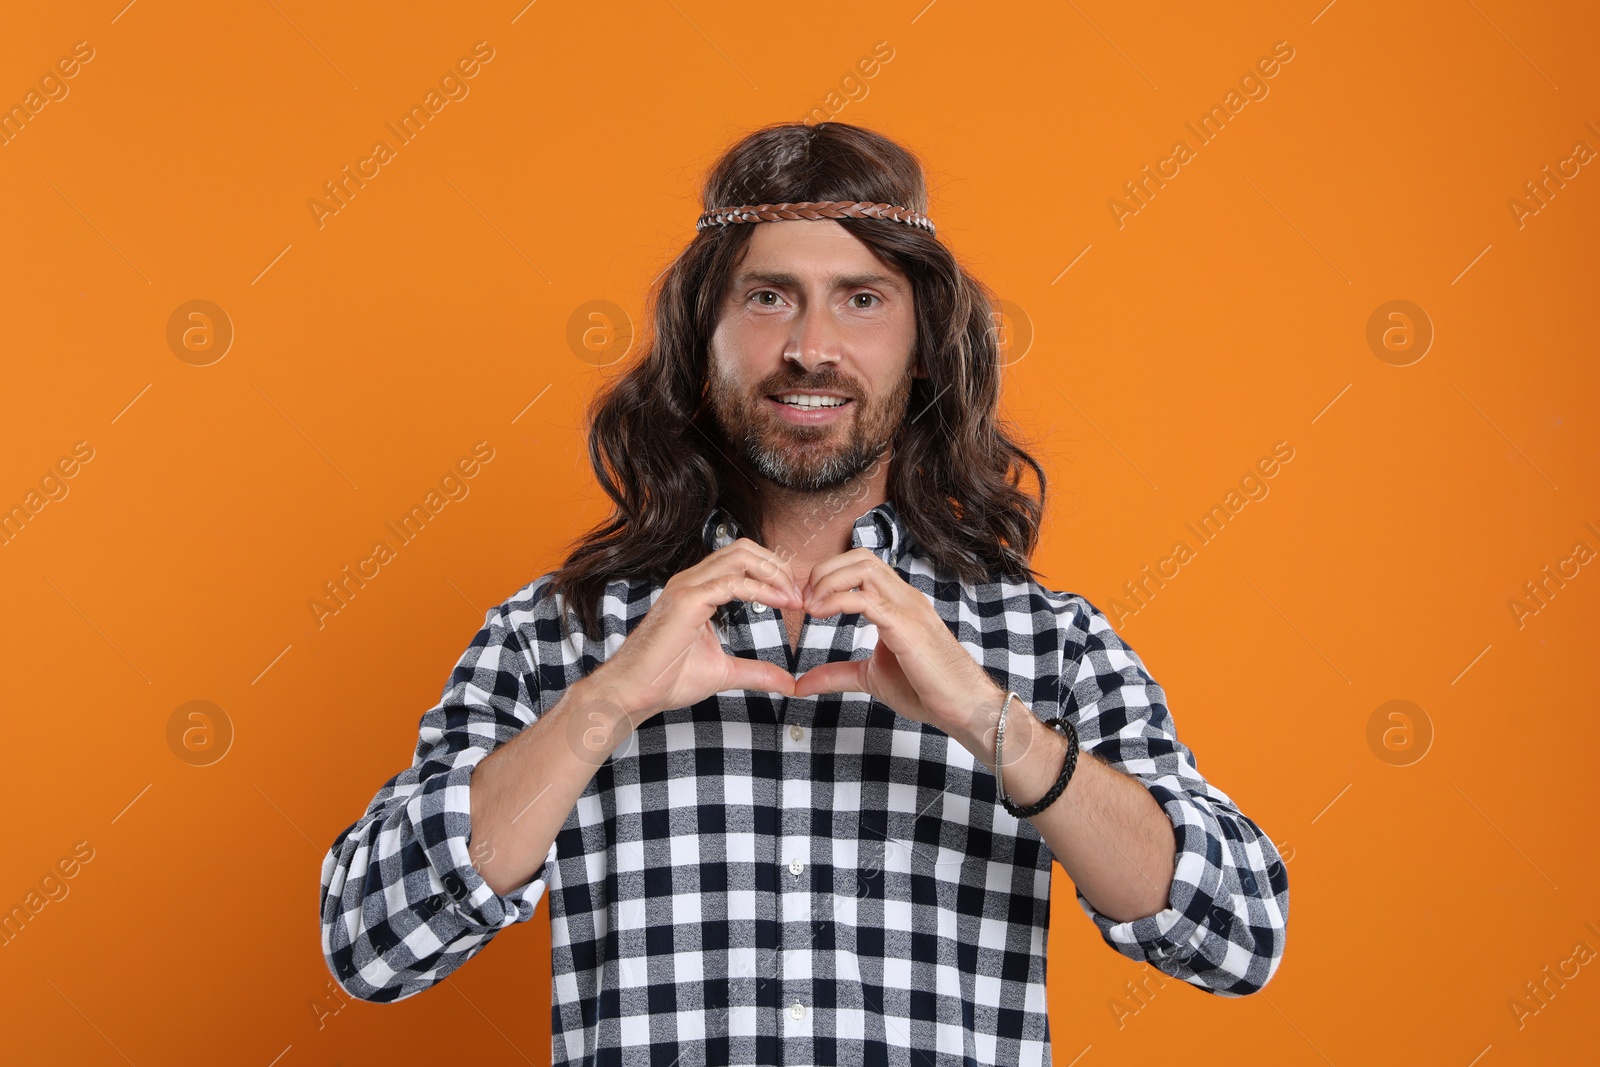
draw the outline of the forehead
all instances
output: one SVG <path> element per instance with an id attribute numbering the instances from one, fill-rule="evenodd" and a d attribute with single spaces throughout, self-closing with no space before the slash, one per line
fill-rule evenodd
<path id="1" fill-rule="evenodd" d="M 734 285 L 752 276 L 770 277 L 776 275 L 794 276 L 801 284 L 835 282 L 842 278 L 854 279 L 858 285 L 864 277 L 874 276 L 890 287 L 906 287 L 906 276 L 832 219 L 792 220 L 753 224 L 753 231 L 731 279 Z"/>

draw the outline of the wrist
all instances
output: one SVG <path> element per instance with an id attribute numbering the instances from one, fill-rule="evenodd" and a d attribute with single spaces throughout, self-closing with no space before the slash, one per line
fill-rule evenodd
<path id="1" fill-rule="evenodd" d="M 1063 769 L 1067 743 L 1061 735 L 1047 726 L 1020 700 L 1013 700 L 1007 712 L 1002 755 L 1005 793 L 1012 803 L 1027 808 L 1046 795 Z"/>
<path id="2" fill-rule="evenodd" d="M 573 702 L 575 711 L 587 722 L 596 722 L 595 715 L 611 730 L 614 737 L 620 738 L 653 713 L 628 702 L 622 690 L 611 686 L 598 670 L 580 679 L 568 688 L 568 699 Z"/>
<path id="3" fill-rule="evenodd" d="M 993 766 L 996 728 L 1002 703 L 1006 696 L 1006 691 L 994 686 L 968 702 L 964 720 L 943 728 L 945 732 L 963 746 L 981 763 L 992 770 Z M 1019 701 L 1013 700 L 1013 712 Z"/>

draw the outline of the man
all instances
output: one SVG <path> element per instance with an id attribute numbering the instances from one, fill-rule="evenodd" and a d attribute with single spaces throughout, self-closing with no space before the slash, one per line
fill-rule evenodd
<path id="1" fill-rule="evenodd" d="M 1045 976 L 1052 857 L 1073 880 L 1079 904 L 1113 948 L 1216 995 L 1258 991 L 1282 961 L 1288 900 L 1286 872 L 1272 841 L 1199 773 L 1167 710 L 1163 690 L 1085 598 L 1040 587 L 1028 566 L 1043 511 L 1044 472 L 999 424 L 1000 367 L 987 294 L 933 235 L 920 165 L 894 142 L 853 125 L 769 126 L 734 145 L 709 175 L 698 236 L 665 273 L 654 303 L 655 338 L 639 360 L 594 401 L 590 457 L 615 511 L 566 558 L 490 613 L 422 723 L 413 765 L 389 781 L 330 849 L 322 868 L 323 947 L 331 970 L 350 994 L 378 1002 L 406 998 L 441 980 L 551 894 L 555 1063 L 1050 1063 Z M 1019 489 L 1024 466 L 1039 479 L 1038 498 Z"/>

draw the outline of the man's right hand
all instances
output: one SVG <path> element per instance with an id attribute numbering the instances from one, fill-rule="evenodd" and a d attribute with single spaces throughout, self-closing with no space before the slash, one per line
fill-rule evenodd
<path id="1" fill-rule="evenodd" d="M 746 689 L 794 695 L 795 677 L 772 663 L 727 655 L 711 621 L 717 607 L 734 599 L 756 600 L 776 607 L 803 608 L 790 563 L 753 541 L 743 537 L 669 579 L 647 614 L 606 662 L 575 683 L 530 726 L 478 762 L 471 775 L 469 855 L 476 870 L 497 895 L 528 882 L 544 863 L 561 826 L 600 764 L 644 720 L 665 709 L 688 706 L 720 691 Z"/>
<path id="2" fill-rule="evenodd" d="M 793 695 L 795 679 L 788 671 L 766 661 L 727 655 L 711 621 L 718 607 L 734 599 L 753 600 L 775 607 L 802 608 L 803 600 L 790 563 L 749 538 L 740 538 L 669 578 L 654 604 L 615 654 L 583 680 L 585 687 L 614 705 L 629 721 L 618 730 L 630 730 L 663 709 L 686 707 L 719 692 L 742 689 Z"/>

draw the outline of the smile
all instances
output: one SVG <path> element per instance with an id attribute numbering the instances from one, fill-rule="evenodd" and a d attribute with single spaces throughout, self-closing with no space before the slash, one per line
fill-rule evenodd
<path id="1" fill-rule="evenodd" d="M 767 403 L 771 404 L 786 421 L 804 424 L 811 424 L 830 421 L 838 417 L 840 412 L 854 404 L 852 399 L 819 394 L 788 393 L 765 397 Z"/>
<path id="2" fill-rule="evenodd" d="M 793 406 L 807 409 L 821 407 L 831 407 L 840 406 L 849 402 L 849 398 L 820 394 L 789 393 L 776 395 L 770 399 Z"/>

